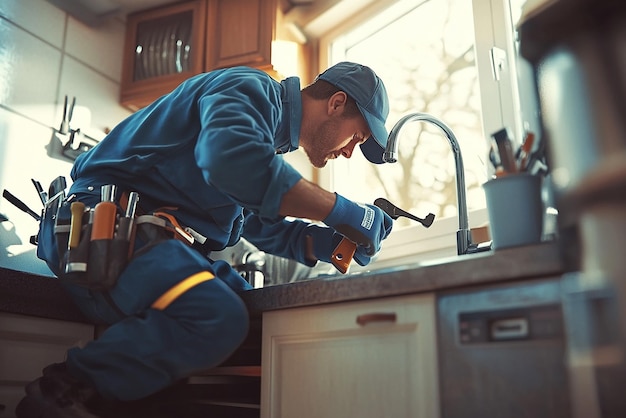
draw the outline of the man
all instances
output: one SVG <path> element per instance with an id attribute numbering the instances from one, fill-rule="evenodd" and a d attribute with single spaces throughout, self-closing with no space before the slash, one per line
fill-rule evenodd
<path id="1" fill-rule="evenodd" d="M 57 416 L 105 416 L 108 401 L 128 401 L 144 398 L 195 372 L 217 366 L 235 350 L 247 335 L 248 314 L 237 292 L 251 288 L 225 261 L 211 261 L 209 253 L 236 244 L 242 235 L 261 250 L 312 266 L 319 260 L 328 262 L 335 247 L 344 235 L 358 244 L 354 259 L 365 266 L 391 230 L 392 219 L 374 205 L 360 205 L 303 179 L 280 155 L 302 147 L 315 167 L 324 167 L 328 160 L 343 156 L 349 159 L 358 144 L 369 161 L 380 164 L 388 135 L 384 125 L 388 112 L 388 99 L 384 85 L 370 68 L 345 61 L 326 70 L 310 85 L 301 90 L 298 77 L 290 77 L 278 83 L 261 71 L 243 67 L 218 70 L 193 77 L 165 96 L 119 123 L 101 143 L 77 159 L 71 173 L 73 181 L 69 195 L 55 216 L 44 216 L 39 233 L 38 255 L 48 263 L 85 314 L 95 321 L 111 324 L 99 338 L 83 347 L 69 349 L 66 362 L 46 367 L 42 377 L 26 386 L 27 394 L 16 410 L 18 417 L 42 417 L 42 410 L 53 411 Z M 122 213 L 129 191 L 139 192 L 139 214 L 167 213 L 162 218 L 171 228 L 142 224 L 138 226 L 134 255 L 110 289 L 77 282 L 61 268 L 66 255 L 60 255 L 54 233 L 54 224 L 70 218 L 70 204 L 77 201 L 93 209 L 101 200 L 100 193 L 104 185 L 116 185 L 113 198 Z M 285 217 L 323 221 L 327 226 L 298 219 L 289 221 Z"/>

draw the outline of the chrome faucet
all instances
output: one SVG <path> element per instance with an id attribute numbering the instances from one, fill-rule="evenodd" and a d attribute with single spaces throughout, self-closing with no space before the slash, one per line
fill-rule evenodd
<path id="1" fill-rule="evenodd" d="M 457 232 L 457 253 L 460 255 L 490 249 L 483 247 L 479 249 L 472 241 L 471 232 L 469 228 L 469 222 L 467 204 L 464 167 L 460 148 L 457 140 L 451 129 L 443 122 L 437 118 L 429 114 L 423 113 L 412 113 L 401 118 L 392 129 L 389 135 L 386 149 L 383 155 L 383 161 L 390 163 L 396 163 L 398 155 L 398 135 L 405 123 L 412 121 L 422 121 L 429 122 L 437 126 L 444 132 L 452 148 L 454 156 L 456 172 L 456 185 L 459 229 Z"/>

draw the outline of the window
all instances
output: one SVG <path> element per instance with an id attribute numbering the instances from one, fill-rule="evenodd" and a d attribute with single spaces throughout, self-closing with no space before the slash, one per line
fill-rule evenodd
<path id="1" fill-rule="evenodd" d="M 400 0 L 375 2 L 322 37 L 320 62 L 322 67 L 344 60 L 360 62 L 373 68 L 386 84 L 391 106 L 387 126 L 389 131 L 402 116 L 417 112 L 432 114 L 452 129 L 461 147 L 471 227 L 484 224 L 486 220 L 484 193 L 481 187 L 492 171 L 487 161 L 490 134 L 506 126 L 517 134 L 522 126 L 516 89 L 514 53 L 510 6 L 507 1 L 475 0 Z M 364 158 L 338 159 L 325 168 L 321 177 L 327 181 L 327 187 L 356 200 L 371 202 L 378 197 L 385 197 L 400 207 L 420 217 L 432 212 L 437 216 L 431 231 L 406 219 L 395 221 L 394 232 L 384 247 L 379 260 L 398 257 L 398 248 L 410 243 L 412 251 L 425 252 L 441 249 L 440 255 L 456 255 L 457 204 L 455 163 L 450 145 L 440 128 L 426 122 L 410 122 L 403 127 L 399 141 L 399 161 L 393 164 L 371 165 Z M 505 64 L 494 68 L 491 58 L 494 51 L 505 53 Z M 402 249 L 401 253 L 408 255 L 411 250 Z M 521 1 L 515 0 L 517 11 Z"/>

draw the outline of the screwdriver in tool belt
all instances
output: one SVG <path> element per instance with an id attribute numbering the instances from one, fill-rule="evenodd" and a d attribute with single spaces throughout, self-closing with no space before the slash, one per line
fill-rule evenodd
<path id="1" fill-rule="evenodd" d="M 103 185 L 101 188 L 101 200 L 95 207 L 91 237 L 91 241 L 98 240 L 109 240 L 113 238 L 115 230 L 117 207 L 114 202 L 115 196 L 115 185 Z"/>
<path id="2" fill-rule="evenodd" d="M 73 202 L 70 207 L 71 214 L 67 256 L 67 260 L 65 270 L 66 273 L 70 273 L 79 271 L 82 272 L 86 271 L 87 267 L 86 251 L 79 251 L 80 238 L 82 227 L 82 220 L 85 209 L 85 205 L 81 202 Z"/>
<path id="3" fill-rule="evenodd" d="M 124 216 L 119 219 L 115 240 L 123 240 L 129 242 L 129 259 L 131 254 L 134 241 L 134 219 L 137 205 L 139 200 L 139 196 L 137 192 L 130 192 L 128 198 L 126 209 Z"/>
<path id="4" fill-rule="evenodd" d="M 115 185 L 103 185 L 101 188 L 101 201 L 95 205 L 91 235 L 89 243 L 88 274 L 90 285 L 94 289 L 106 288 L 110 263 L 109 256 L 110 246 L 114 236 L 117 211 L 117 207 L 114 202 L 115 196 Z"/>
<path id="5" fill-rule="evenodd" d="M 85 209 L 85 205 L 81 202 L 73 202 L 70 207 L 71 212 L 70 225 L 69 239 L 68 244 L 68 251 L 70 251 L 78 246 L 80 240 L 80 236 L 82 225 L 82 217 Z"/>
<path id="6" fill-rule="evenodd" d="M 126 209 L 124 216 L 120 218 L 118 228 L 116 235 L 116 238 L 130 241 L 131 239 L 133 224 L 133 222 L 139 197 L 138 192 L 130 192 L 128 197 L 128 201 Z"/>

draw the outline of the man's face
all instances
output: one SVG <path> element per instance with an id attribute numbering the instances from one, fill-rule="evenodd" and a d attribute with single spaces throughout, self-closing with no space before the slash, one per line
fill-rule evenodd
<path id="1" fill-rule="evenodd" d="M 311 130 L 309 146 L 305 147 L 304 149 L 311 163 L 314 167 L 321 168 L 325 166 L 328 161 L 342 155 L 346 158 L 350 158 L 356 146 L 364 142 L 370 135 L 369 128 L 363 117 L 344 118 L 337 115 L 324 121 Z"/>

